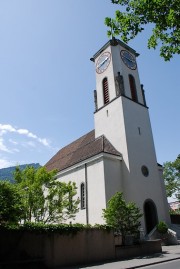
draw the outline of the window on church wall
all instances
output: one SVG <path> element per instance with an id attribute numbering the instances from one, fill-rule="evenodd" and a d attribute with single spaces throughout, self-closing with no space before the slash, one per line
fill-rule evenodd
<path id="1" fill-rule="evenodd" d="M 80 188 L 81 196 L 81 200 L 80 198 L 81 205 L 81 209 L 85 209 L 86 205 L 85 194 L 85 184 L 83 183 L 82 182 Z"/>
<path id="2" fill-rule="evenodd" d="M 138 102 L 137 93 L 135 81 L 134 77 L 131 75 L 129 75 L 129 81 L 131 93 L 132 100 L 136 102 Z"/>
<path id="3" fill-rule="evenodd" d="M 110 103 L 109 102 L 109 94 L 108 83 L 108 79 L 105 77 L 103 80 L 102 85 L 103 83 L 103 90 L 104 104 Z"/>

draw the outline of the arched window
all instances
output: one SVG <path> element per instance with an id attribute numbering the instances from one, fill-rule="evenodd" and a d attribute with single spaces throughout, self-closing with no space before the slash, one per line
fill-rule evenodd
<path id="1" fill-rule="evenodd" d="M 102 85 L 103 83 L 103 92 L 104 100 L 104 104 L 107 104 L 109 101 L 109 94 L 108 85 L 108 81 L 106 77 L 103 79 Z"/>
<path id="2" fill-rule="evenodd" d="M 80 187 L 81 197 L 81 201 L 80 199 L 81 203 L 81 209 L 85 209 L 86 205 L 85 194 L 85 184 L 83 183 L 81 183 Z"/>
<path id="3" fill-rule="evenodd" d="M 133 76 L 131 75 L 129 75 L 129 81 L 131 93 L 132 100 L 136 102 L 138 102 L 137 94 L 135 80 Z"/>

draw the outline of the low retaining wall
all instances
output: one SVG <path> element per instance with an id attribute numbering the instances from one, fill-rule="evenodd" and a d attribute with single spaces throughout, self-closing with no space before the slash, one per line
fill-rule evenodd
<path id="1" fill-rule="evenodd" d="M 21 260 L 21 261 L 29 259 L 38 259 L 43 257 L 44 253 L 44 248 L 46 239 L 45 239 L 47 235 L 39 234 L 31 232 L 19 231 L 12 231 L 0 230 L 0 262 L 5 261 L 3 262 L 10 261 L 17 261 Z"/>
<path id="2" fill-rule="evenodd" d="M 45 264 L 49 267 L 62 266 L 74 265 L 78 264 L 87 263 L 110 260 L 115 260 L 115 254 L 114 235 L 112 231 L 101 230 L 97 229 L 88 229 L 86 230 L 80 231 L 75 234 L 63 235 L 57 233 L 45 234 L 39 234 L 31 232 L 19 231 L 0 231 L 0 262 L 22 261 L 29 260 L 35 260 L 39 259 L 43 260 Z"/>
<path id="3" fill-rule="evenodd" d="M 154 240 L 152 241 L 146 241 L 140 244 L 129 246 L 116 246 L 116 258 L 119 259 L 124 259 L 136 257 L 146 255 L 151 255 L 155 253 L 162 253 L 161 240 Z"/>
<path id="4" fill-rule="evenodd" d="M 45 254 L 45 263 L 50 267 L 63 266 L 81 264 L 110 260 L 115 260 L 115 254 L 114 237 L 113 232 L 109 232 L 98 230 L 85 230 L 80 232 L 73 236 L 64 236 L 55 234 L 46 239 Z"/>
<path id="5" fill-rule="evenodd" d="M 57 233 L 45 234 L 38 234 L 33 232 L 17 231 L 0 231 L 0 262 L 9 262 L 33 260 L 43 260 L 44 264 L 50 268 L 57 267 L 62 267 L 81 264 L 86 264 L 96 262 L 104 262 L 108 260 L 124 259 L 137 256 L 151 254 L 162 251 L 160 240 L 151 241 L 147 241 L 142 244 L 130 246 L 117 246 L 117 240 L 115 240 L 114 233 L 111 231 L 96 229 L 90 229 L 86 230 L 80 231 L 75 234 L 63 235 Z"/>

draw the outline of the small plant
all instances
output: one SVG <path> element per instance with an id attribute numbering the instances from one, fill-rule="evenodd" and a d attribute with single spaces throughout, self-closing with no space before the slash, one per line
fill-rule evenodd
<path id="1" fill-rule="evenodd" d="M 160 234 L 164 234 L 167 233 L 168 229 L 168 225 L 163 221 L 160 221 L 157 225 L 157 230 Z"/>

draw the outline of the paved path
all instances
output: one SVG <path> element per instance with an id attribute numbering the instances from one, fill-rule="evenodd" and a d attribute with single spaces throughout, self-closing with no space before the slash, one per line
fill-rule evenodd
<path id="1" fill-rule="evenodd" d="M 71 267 L 71 269 L 81 269 L 85 268 L 97 269 L 129 269 L 138 268 L 149 265 L 161 263 L 172 260 L 179 260 L 179 264 L 180 262 L 180 245 L 174 245 L 172 246 L 163 246 L 162 249 L 162 253 L 152 254 L 154 255 L 148 256 L 138 257 L 126 260 L 112 262 L 99 264 L 98 265 L 94 265 Z"/>

